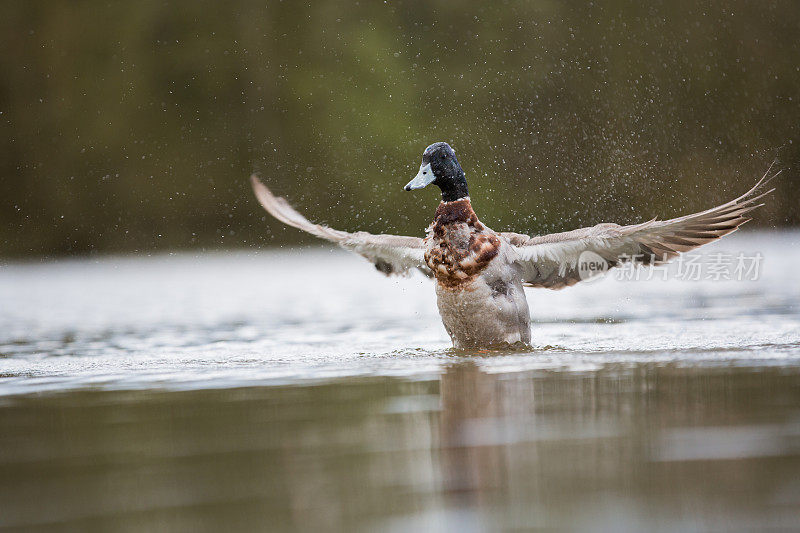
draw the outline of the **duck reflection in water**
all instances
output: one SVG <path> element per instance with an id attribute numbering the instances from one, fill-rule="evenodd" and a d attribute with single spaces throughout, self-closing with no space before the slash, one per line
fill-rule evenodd
<path id="1" fill-rule="evenodd" d="M 446 493 L 455 505 L 472 505 L 486 503 L 487 494 L 506 485 L 506 461 L 502 444 L 502 436 L 498 434 L 498 423 L 504 415 L 503 400 L 498 394 L 498 382 L 496 377 L 481 371 L 474 362 L 462 362 L 450 366 L 441 377 L 440 394 L 442 407 L 440 425 L 442 482 Z"/>

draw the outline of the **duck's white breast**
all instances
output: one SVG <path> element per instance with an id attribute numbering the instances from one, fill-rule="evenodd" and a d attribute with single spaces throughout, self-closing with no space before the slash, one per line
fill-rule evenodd
<path id="1" fill-rule="evenodd" d="M 457 287 L 437 282 L 436 289 L 438 307 L 444 325 L 456 348 L 464 348 L 530 342 L 529 310 L 517 266 L 512 262 L 509 256 L 513 251 L 508 243 L 503 242 L 499 253 L 478 276 Z"/>

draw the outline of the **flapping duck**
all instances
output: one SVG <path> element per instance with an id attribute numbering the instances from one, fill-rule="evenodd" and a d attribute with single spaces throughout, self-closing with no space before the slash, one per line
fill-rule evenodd
<path id="1" fill-rule="evenodd" d="M 643 223 L 624 226 L 608 223 L 561 233 L 539 236 L 494 231 L 480 222 L 471 205 L 466 178 L 453 150 L 446 142 L 437 142 L 425 148 L 419 173 L 404 187 L 406 191 L 421 189 L 432 184 L 440 189 L 442 198 L 425 238 L 359 232 L 349 233 L 312 223 L 292 208 L 284 198 L 274 196 L 255 176 L 251 177 L 253 189 L 262 206 L 273 216 L 284 223 L 335 243 L 366 258 L 381 272 L 387 275 L 408 273 L 416 268 L 434 278 L 438 307 L 444 326 L 456 348 L 483 348 L 531 342 L 529 310 L 523 286 L 561 289 L 635 258 L 644 265 L 664 263 L 682 253 L 706 244 L 734 231 L 749 220 L 748 213 L 759 206 L 758 201 L 775 189 L 766 190 L 769 172 L 750 190 L 735 200 L 702 212 L 664 221 L 653 219 Z"/>

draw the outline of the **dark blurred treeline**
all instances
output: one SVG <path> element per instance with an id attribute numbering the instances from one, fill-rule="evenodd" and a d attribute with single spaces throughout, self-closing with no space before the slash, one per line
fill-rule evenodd
<path id="1" fill-rule="evenodd" d="M 438 200 L 435 190 L 405 193 L 400 189 L 416 171 L 423 148 L 442 139 L 453 144 L 467 173 L 474 203 L 482 219 L 495 229 L 538 233 L 609 221 L 627 223 L 655 216 L 667 217 L 705 208 L 744 192 L 776 157 L 784 171 L 776 193 L 754 223 L 771 227 L 800 223 L 800 3 L 794 1 L 638 2 L 577 3 L 552 1 L 455 3 L 446 1 L 392 2 L 84 2 L 55 0 L 46 2 L 6 1 L 0 11 L 0 257 L 41 256 L 90 252 L 138 252 L 178 248 L 245 247 L 306 239 L 266 217 L 251 196 L 247 178 L 254 170 L 312 218 L 344 229 L 421 234 Z"/>

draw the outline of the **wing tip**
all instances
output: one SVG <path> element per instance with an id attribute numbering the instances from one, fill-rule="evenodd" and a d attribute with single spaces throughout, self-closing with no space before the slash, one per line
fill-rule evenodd
<path id="1" fill-rule="evenodd" d="M 743 199 L 751 196 L 757 192 L 762 196 L 764 196 L 776 190 L 776 186 L 765 192 L 761 192 L 766 186 L 782 173 L 784 169 L 781 169 L 770 175 L 773 167 L 776 161 L 773 161 L 767 170 L 754 186 L 737 200 Z"/>
<path id="2" fill-rule="evenodd" d="M 267 186 L 263 183 L 258 175 L 254 173 L 250 176 L 250 180 L 251 186 L 258 200 L 263 204 L 265 199 L 271 200 L 273 201 L 278 198 L 271 192 Z"/>

